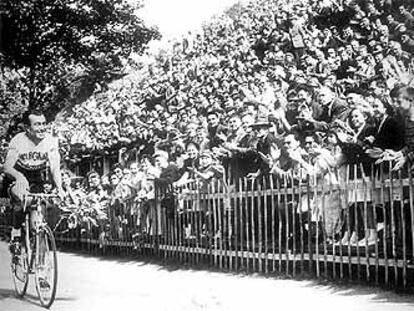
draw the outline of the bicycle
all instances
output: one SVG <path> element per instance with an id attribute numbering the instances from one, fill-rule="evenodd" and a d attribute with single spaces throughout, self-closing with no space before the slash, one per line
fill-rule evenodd
<path id="1" fill-rule="evenodd" d="M 42 212 L 48 199 L 57 199 L 58 196 L 50 194 L 29 194 L 24 197 L 23 209 L 25 214 L 25 221 L 22 228 L 22 236 L 20 248 L 20 252 L 12 256 L 11 268 L 16 292 L 18 297 L 23 297 L 26 293 L 29 281 L 29 275 L 34 274 L 38 296 L 42 307 L 49 308 L 55 300 L 57 288 L 58 269 L 56 245 L 52 230 L 45 221 Z M 29 197 L 33 199 L 29 205 Z"/>
<path id="2" fill-rule="evenodd" d="M 52 230 L 55 235 L 63 235 L 70 232 L 75 229 L 79 226 L 80 226 L 82 219 L 82 211 L 80 208 L 74 209 L 73 208 L 69 209 L 61 207 L 59 207 L 61 212 L 61 214 L 56 224 L 53 228 Z"/>

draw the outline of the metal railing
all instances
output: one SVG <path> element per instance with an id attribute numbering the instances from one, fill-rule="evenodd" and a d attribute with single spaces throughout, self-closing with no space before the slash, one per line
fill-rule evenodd
<path id="1" fill-rule="evenodd" d="M 114 253 L 124 252 L 151 256 L 198 265 L 207 264 L 221 269 L 293 276 L 313 275 L 319 278 L 360 281 L 393 286 L 411 287 L 413 282 L 414 263 L 413 258 L 414 240 L 413 235 L 414 217 L 413 183 L 410 171 L 389 172 L 386 166 L 372 167 L 369 171 L 355 166 L 313 177 L 300 173 L 281 177 L 267 176 L 253 180 L 214 180 L 207 182 L 193 182 L 177 188 L 155 186 L 155 199 L 143 202 L 131 201 L 116 215 L 109 209 L 107 222 L 93 232 L 57 237 L 61 243 L 77 244 L 92 250 Z"/>

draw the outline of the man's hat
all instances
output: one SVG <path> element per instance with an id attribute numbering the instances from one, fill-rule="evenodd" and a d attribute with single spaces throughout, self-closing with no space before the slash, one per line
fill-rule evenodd
<path id="1" fill-rule="evenodd" d="M 378 45 L 374 46 L 372 53 L 374 55 L 376 55 L 380 53 L 383 53 L 383 47 L 382 49 L 381 45 Z"/>
<path id="2" fill-rule="evenodd" d="M 257 121 L 249 126 L 255 128 L 266 127 L 271 127 L 272 125 L 269 121 L 267 117 L 260 117 L 256 120 Z"/>

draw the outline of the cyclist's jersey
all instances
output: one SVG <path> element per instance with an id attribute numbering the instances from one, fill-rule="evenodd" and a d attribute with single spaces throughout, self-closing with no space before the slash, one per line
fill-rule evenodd
<path id="1" fill-rule="evenodd" d="M 9 152 L 17 153 L 17 160 L 14 168 L 23 174 L 28 179 L 29 183 L 39 183 L 46 182 L 42 176 L 49 166 L 49 156 L 52 152 L 56 152 L 58 149 L 58 139 L 47 133 L 45 137 L 37 146 L 32 140 L 27 137 L 26 133 L 19 133 L 10 141 L 9 148 Z"/>

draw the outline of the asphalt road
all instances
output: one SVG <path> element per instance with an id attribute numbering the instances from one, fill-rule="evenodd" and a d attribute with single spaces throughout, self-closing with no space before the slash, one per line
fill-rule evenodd
<path id="1" fill-rule="evenodd" d="M 313 281 L 281 280 L 259 276 L 247 276 L 207 271 L 198 271 L 131 260 L 95 258 L 87 255 L 64 253 L 59 252 L 60 271 L 57 298 L 51 310 L 67 311 L 88 310 L 111 310 L 115 311 L 134 310 L 192 311 L 205 310 L 312 310 L 347 311 L 414 310 L 414 296 L 397 294 L 392 292 L 360 286 L 351 286 L 321 285 Z M 23 310 L 21 311 L 42 310 L 37 300 L 33 281 L 29 287 L 27 299 L 16 299 L 9 267 L 9 256 L 6 243 L 0 241 L 0 311 Z"/>

